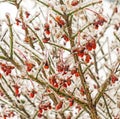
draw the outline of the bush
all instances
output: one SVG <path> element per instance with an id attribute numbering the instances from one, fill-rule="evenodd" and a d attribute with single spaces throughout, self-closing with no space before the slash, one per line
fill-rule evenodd
<path id="1" fill-rule="evenodd" d="M 76 0 L 36 0 L 32 1 L 16 0 L 5 0 L 3 4 L 8 4 L 15 8 L 16 12 L 16 17 L 14 18 L 11 13 L 5 15 L 5 19 L 1 19 L 1 23 L 2 33 L 0 41 L 0 92 L 1 118 L 34 119 L 40 118 L 43 119 L 51 119 L 49 118 L 58 119 L 87 119 L 120 119 L 119 110 L 120 106 L 119 95 L 120 59 L 120 41 L 119 37 L 120 33 L 119 13 L 118 0 L 117 0 L 110 6 L 109 12 L 105 11 L 104 5 L 105 3 L 101 0 L 90 1 Z"/>

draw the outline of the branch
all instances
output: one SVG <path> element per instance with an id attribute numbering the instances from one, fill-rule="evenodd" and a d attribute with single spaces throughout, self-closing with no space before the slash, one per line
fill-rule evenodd
<path id="1" fill-rule="evenodd" d="M 101 1 L 97 1 L 97 2 L 90 3 L 86 5 L 75 10 L 69 13 L 68 12 L 68 16 L 69 16 L 79 11 L 84 9 L 85 8 L 90 6 L 93 5 L 100 3 L 101 3 Z"/>
<path id="2" fill-rule="evenodd" d="M 61 16 L 63 16 L 63 14 L 62 14 L 57 10 L 50 6 L 44 2 L 40 0 L 36 0 L 45 6 L 47 7 L 51 7 L 52 10 Z"/>
<path id="3" fill-rule="evenodd" d="M 71 52 L 71 50 L 65 47 L 55 43 L 51 42 L 46 42 L 49 44 L 63 49 L 69 52 Z"/>
<path id="4" fill-rule="evenodd" d="M 32 80 L 38 83 L 43 86 L 45 86 L 51 89 L 57 93 L 57 94 L 62 96 L 67 99 L 72 98 L 72 95 L 66 93 L 62 91 L 58 90 L 58 88 L 55 88 L 49 84 L 41 80 L 36 78 L 32 75 L 28 75 Z M 74 101 L 79 104 L 85 109 L 87 106 L 88 108 L 88 104 L 86 102 L 79 99 L 75 97 L 74 96 Z"/>
<path id="5" fill-rule="evenodd" d="M 102 85 L 100 88 L 99 92 L 95 95 L 97 96 L 95 97 L 93 102 L 95 103 L 93 104 L 97 104 L 101 97 L 101 95 L 102 97 L 106 89 L 109 84 L 109 80 L 111 80 L 109 78 L 107 79 L 106 80 Z"/>
<path id="6" fill-rule="evenodd" d="M 9 15 L 6 15 L 6 17 L 8 21 L 9 30 L 10 34 L 10 58 L 13 59 L 13 37 L 12 24 L 11 24 Z"/>

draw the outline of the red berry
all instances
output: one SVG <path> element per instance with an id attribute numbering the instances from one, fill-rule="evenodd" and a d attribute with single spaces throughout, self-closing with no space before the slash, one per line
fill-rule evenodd
<path id="1" fill-rule="evenodd" d="M 65 23 L 61 18 L 60 16 L 56 16 L 55 20 L 56 20 L 59 26 L 62 27 Z"/>
<path id="2" fill-rule="evenodd" d="M 58 83 L 56 82 L 52 85 L 57 88 L 58 88 Z"/>
<path id="3" fill-rule="evenodd" d="M 52 91 L 48 88 L 47 87 L 46 92 L 50 93 Z"/>
<path id="4" fill-rule="evenodd" d="M 8 117 L 14 117 L 15 115 L 13 111 L 10 111 L 8 115 Z"/>
<path id="5" fill-rule="evenodd" d="M 98 20 L 94 21 L 93 26 L 94 24 L 95 29 L 98 29 L 98 27 L 103 25 L 104 22 L 107 22 L 105 18 L 100 15 L 98 15 Z"/>
<path id="6" fill-rule="evenodd" d="M 30 72 L 35 65 L 33 63 L 26 61 L 25 60 L 25 64 L 27 67 L 27 71 Z"/>
<path id="7" fill-rule="evenodd" d="M 16 25 L 20 25 L 18 24 L 21 23 L 21 21 L 20 20 L 16 18 L 15 21 L 16 19 Z"/>
<path id="8" fill-rule="evenodd" d="M 73 106 L 74 102 L 74 99 L 69 99 L 69 106 Z"/>
<path id="9" fill-rule="evenodd" d="M 83 57 L 84 56 L 84 52 L 80 53 L 82 52 L 78 52 L 77 54 L 79 57 Z"/>
<path id="10" fill-rule="evenodd" d="M 29 96 L 31 97 L 29 98 L 33 98 L 34 97 L 34 93 L 32 91 Z"/>
<path id="11" fill-rule="evenodd" d="M 52 109 L 51 102 L 48 106 L 49 109 Z"/>
<path id="12" fill-rule="evenodd" d="M 26 36 L 24 40 L 26 43 L 30 42 L 30 38 Z"/>
<path id="13" fill-rule="evenodd" d="M 7 75 L 8 75 L 12 72 L 11 71 L 10 69 L 6 69 L 8 70 L 4 73 Z"/>
<path id="14" fill-rule="evenodd" d="M 44 28 L 44 30 L 49 30 L 49 24 L 47 23 L 45 23 Z"/>
<path id="15" fill-rule="evenodd" d="M 48 36 L 50 33 L 50 31 L 49 30 L 45 30 L 45 32 Z"/>
<path id="16" fill-rule="evenodd" d="M 86 44 L 86 48 L 89 52 L 90 51 L 92 50 L 92 46 L 91 42 L 87 42 Z"/>
<path id="17" fill-rule="evenodd" d="M 82 57 L 86 54 L 84 52 L 85 48 L 83 47 L 77 50 L 77 55 L 80 57 Z"/>
<path id="18" fill-rule="evenodd" d="M 58 72 L 60 72 L 64 71 L 64 65 L 60 64 L 58 64 L 57 67 Z"/>
<path id="19" fill-rule="evenodd" d="M 118 79 L 113 73 L 110 78 L 111 78 L 112 83 L 116 83 L 114 82 L 118 81 Z"/>
<path id="20" fill-rule="evenodd" d="M 94 89 L 98 89 L 98 86 L 94 84 L 93 87 L 94 85 Z"/>
<path id="21" fill-rule="evenodd" d="M 79 72 L 76 72 L 75 75 L 77 77 L 81 76 L 80 75 Z"/>
<path id="22" fill-rule="evenodd" d="M 79 2 L 78 0 L 73 0 L 71 3 L 72 6 L 76 6 Z"/>
<path id="23" fill-rule="evenodd" d="M 71 84 L 71 79 L 69 77 L 66 82 L 69 87 Z"/>
<path id="24" fill-rule="evenodd" d="M 64 89 L 65 88 L 67 88 L 67 85 L 65 81 L 63 84 Z"/>
<path id="25" fill-rule="evenodd" d="M 51 38 L 43 38 L 43 43 L 47 43 L 50 39 Z"/>
<path id="26" fill-rule="evenodd" d="M 47 22 L 44 26 L 44 30 L 47 35 L 51 34 L 50 33 L 50 29 L 49 31 L 50 28 L 48 23 Z"/>
<path id="27" fill-rule="evenodd" d="M 38 27 L 34 27 L 35 30 L 38 31 L 41 29 Z"/>
<path id="28" fill-rule="evenodd" d="M 19 89 L 20 87 L 16 84 L 14 85 L 13 85 L 16 97 L 17 96 L 19 96 Z"/>
<path id="29" fill-rule="evenodd" d="M 71 115 L 70 114 L 67 118 L 67 119 L 71 119 Z"/>
<path id="30" fill-rule="evenodd" d="M 0 78 L 2 78 L 2 74 L 0 72 Z"/>
<path id="31" fill-rule="evenodd" d="M 3 119 L 7 119 L 7 115 L 5 115 L 4 114 Z"/>
<path id="32" fill-rule="evenodd" d="M 95 49 L 96 49 L 96 43 L 94 38 L 91 42 L 92 48 Z"/>
<path id="33" fill-rule="evenodd" d="M 62 101 L 60 102 L 56 105 L 55 109 L 58 110 L 62 108 L 63 102 Z"/>
<path id="34" fill-rule="evenodd" d="M 87 56 L 85 58 L 85 62 L 88 63 L 89 63 L 89 62 L 91 58 L 89 54 L 84 55 Z"/>
<path id="35" fill-rule="evenodd" d="M 16 96 L 20 95 L 19 94 L 19 89 L 17 88 L 16 87 L 15 92 Z"/>
<path id="36" fill-rule="evenodd" d="M 30 13 L 26 11 L 25 14 L 27 19 L 30 15 Z"/>
<path id="37" fill-rule="evenodd" d="M 72 76 L 73 75 L 77 72 L 76 68 L 73 68 L 71 71 Z"/>
<path id="38" fill-rule="evenodd" d="M 45 69 L 48 69 L 49 67 L 47 60 L 44 66 Z"/>
<path id="39" fill-rule="evenodd" d="M 67 118 L 67 119 L 71 119 L 71 115 L 70 114 Z"/>
<path id="40" fill-rule="evenodd" d="M 49 80 L 50 84 L 57 88 L 58 88 L 58 84 L 56 80 L 55 76 L 53 76 L 49 78 Z"/>
<path id="41" fill-rule="evenodd" d="M 43 110 L 42 107 L 41 109 L 40 107 L 38 112 L 42 114 Z"/>
<path id="42" fill-rule="evenodd" d="M 67 35 L 65 33 L 62 37 L 66 42 L 70 40 L 69 39 Z"/>
<path id="43" fill-rule="evenodd" d="M 42 116 L 42 114 L 40 113 L 38 113 L 38 117 L 41 118 Z"/>
<path id="44" fill-rule="evenodd" d="M 80 89 L 80 93 L 83 97 L 85 93 L 85 92 L 83 87 L 81 87 Z"/>

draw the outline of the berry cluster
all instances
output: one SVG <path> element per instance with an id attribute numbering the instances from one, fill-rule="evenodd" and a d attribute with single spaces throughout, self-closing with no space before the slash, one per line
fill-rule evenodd
<path id="1" fill-rule="evenodd" d="M 52 76 L 48 78 L 50 79 L 49 80 L 50 84 L 57 88 L 60 86 L 61 87 L 62 87 L 66 88 L 71 85 L 72 82 L 71 79 L 72 76 L 68 77 L 65 79 L 57 79 L 56 76 Z"/>
<path id="2" fill-rule="evenodd" d="M 105 23 L 103 22 L 107 22 L 104 17 L 103 17 L 99 15 L 98 14 L 98 19 L 94 21 L 93 26 L 94 24 L 95 29 L 96 29 L 100 28 L 98 27 L 101 26 Z"/>
<path id="3" fill-rule="evenodd" d="M 3 72 L 7 75 L 9 75 L 14 68 L 14 66 L 12 66 L 2 63 L 0 63 L 1 68 Z"/>
<path id="4" fill-rule="evenodd" d="M 72 77 L 68 77 L 66 80 L 62 80 L 62 78 L 59 83 L 61 84 L 59 85 L 63 87 L 66 88 L 71 85 L 71 79 L 70 78 Z"/>
<path id="5" fill-rule="evenodd" d="M 49 79 L 50 84 L 57 88 L 58 88 L 58 83 L 55 76 L 51 76 Z"/>
<path id="6" fill-rule="evenodd" d="M 15 115 L 16 114 L 12 111 L 8 111 L 6 112 L 2 115 L 0 115 L 1 119 L 5 119 L 14 117 Z"/>
<path id="7" fill-rule="evenodd" d="M 52 107 L 50 102 L 49 102 L 45 104 L 40 104 L 39 107 L 38 113 L 38 117 L 42 117 L 44 111 L 51 109 Z"/>
<path id="8" fill-rule="evenodd" d="M 62 73 L 65 74 L 66 74 L 69 69 L 69 65 L 66 64 L 62 61 L 58 61 L 57 64 L 57 71 L 60 73 L 64 72 Z"/>
<path id="9" fill-rule="evenodd" d="M 74 52 L 72 53 L 76 53 L 78 57 L 79 56 L 81 59 L 84 55 L 85 59 L 85 62 L 88 63 L 89 63 L 90 59 L 91 61 L 91 55 L 90 57 L 89 51 L 91 51 L 95 49 L 96 49 L 96 43 L 95 39 L 90 39 L 92 40 L 87 41 L 85 45 L 78 47 L 72 51 Z"/>
<path id="10" fill-rule="evenodd" d="M 61 18 L 61 16 L 56 16 L 55 19 L 59 26 L 61 27 L 65 25 L 64 19 L 63 21 Z"/>
<path id="11" fill-rule="evenodd" d="M 79 77 L 80 75 L 78 71 L 77 72 L 77 68 L 73 67 L 71 70 L 71 75 L 76 75 L 74 76 Z"/>
<path id="12" fill-rule="evenodd" d="M 15 95 L 16 96 L 20 97 L 18 96 L 20 96 L 19 88 L 21 87 L 17 85 L 19 84 L 15 84 L 14 86 L 13 84 Z"/>
<path id="13" fill-rule="evenodd" d="M 27 68 L 27 71 L 30 72 L 35 65 L 32 63 L 28 61 L 25 61 L 25 64 Z"/>

